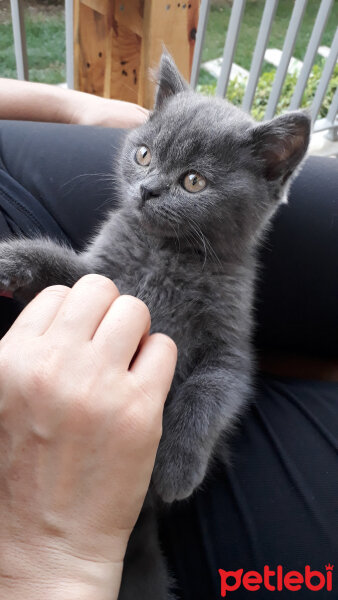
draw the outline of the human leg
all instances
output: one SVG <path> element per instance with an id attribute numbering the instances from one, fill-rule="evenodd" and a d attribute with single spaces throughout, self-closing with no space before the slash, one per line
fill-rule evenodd
<path id="1" fill-rule="evenodd" d="M 114 176 L 119 158 L 119 154 L 126 132 L 121 130 L 42 123 L 6 121 L 0 121 L 0 236 L 2 240 L 8 237 L 46 237 L 70 246 L 76 250 L 81 250 L 102 220 L 109 209 L 117 206 L 118 197 Z M 9 298 L 0 298 L 0 335 L 4 334 L 19 312 L 20 306 Z"/>

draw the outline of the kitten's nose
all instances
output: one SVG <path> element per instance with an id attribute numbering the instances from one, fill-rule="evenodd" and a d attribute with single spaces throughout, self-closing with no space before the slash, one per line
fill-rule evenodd
<path id="1" fill-rule="evenodd" d="M 142 202 L 146 202 L 148 199 L 153 198 L 159 197 L 160 193 L 159 194 L 159 190 L 149 188 L 143 185 L 141 185 L 140 188 L 140 190 Z"/>

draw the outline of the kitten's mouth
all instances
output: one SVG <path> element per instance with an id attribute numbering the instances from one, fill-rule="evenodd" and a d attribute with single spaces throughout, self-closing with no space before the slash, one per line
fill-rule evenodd
<path id="1" fill-rule="evenodd" d="M 145 211 L 147 212 L 156 210 L 156 206 L 158 205 L 158 201 L 159 197 L 157 196 L 150 197 L 146 199 L 145 199 L 141 195 L 138 199 L 138 207 L 140 211 Z"/>
<path id="2" fill-rule="evenodd" d="M 158 211 L 154 205 L 154 201 L 150 200 L 149 199 L 146 203 L 141 200 L 139 205 L 139 209 L 143 219 L 147 222 L 152 223 L 156 223 L 158 220 L 158 215 L 159 217 Z"/>
<path id="3" fill-rule="evenodd" d="M 156 233 L 161 235 L 168 233 L 168 217 L 163 210 L 156 206 L 156 199 L 150 199 L 144 203 L 140 202 L 139 208 L 141 216 L 142 222 L 143 227 L 147 230 L 152 233 Z"/>

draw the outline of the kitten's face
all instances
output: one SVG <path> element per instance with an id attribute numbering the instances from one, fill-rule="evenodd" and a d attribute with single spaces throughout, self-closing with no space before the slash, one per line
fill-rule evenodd
<path id="1" fill-rule="evenodd" d="M 138 212 L 144 229 L 158 237 L 177 237 L 195 245 L 201 238 L 201 233 L 211 241 L 221 240 L 224 245 L 247 243 L 254 239 L 281 199 L 285 182 L 285 168 L 271 177 L 271 169 L 267 170 L 266 160 L 259 151 L 255 137 L 256 125 L 248 115 L 219 98 L 207 98 L 187 89 L 170 58 L 166 55 L 161 62 L 162 78 L 166 68 L 164 86 L 161 90 L 161 77 L 155 109 L 148 122 L 129 135 L 122 158 L 122 172 L 130 208 Z M 288 164 L 289 170 L 293 171 L 294 166 Z M 264 150 L 266 155 L 266 139 L 265 135 Z M 269 156 L 274 152 L 269 148 Z"/>

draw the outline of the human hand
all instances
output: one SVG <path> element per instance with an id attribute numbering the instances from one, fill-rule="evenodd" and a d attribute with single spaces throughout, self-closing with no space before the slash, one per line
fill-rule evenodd
<path id="1" fill-rule="evenodd" d="M 71 123 L 76 124 L 108 127 L 117 128 L 132 128 L 142 125 L 148 117 L 149 111 L 141 106 L 133 103 L 112 99 L 106 99 L 94 95 L 83 93 L 80 98 L 79 93 L 76 97 L 76 103 L 74 103 L 74 109 L 71 119 Z M 73 103 L 73 96 L 68 96 Z"/>
<path id="2" fill-rule="evenodd" d="M 160 333 L 149 336 L 150 320 L 149 311 L 141 301 L 129 296 L 120 296 L 116 287 L 109 279 L 96 275 L 86 275 L 70 289 L 62 286 L 47 287 L 26 307 L 0 344 L 0 596 L 10 600 L 23 597 L 71 600 L 117 598 L 123 559 L 128 539 L 140 511 L 149 483 L 161 431 L 163 405 L 174 373 L 177 349 L 170 339 Z"/>

